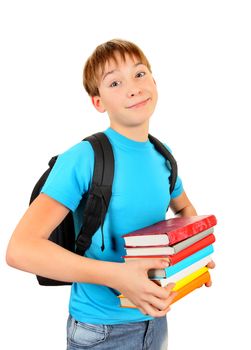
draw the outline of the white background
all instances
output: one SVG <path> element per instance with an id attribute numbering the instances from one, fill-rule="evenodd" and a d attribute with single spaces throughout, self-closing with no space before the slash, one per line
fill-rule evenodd
<path id="1" fill-rule="evenodd" d="M 218 219 L 214 258 L 218 267 L 212 271 L 213 287 L 209 289 L 204 287 L 176 303 L 168 315 L 170 350 L 191 349 L 250 349 L 250 293 L 246 286 L 249 280 L 250 226 L 250 131 L 249 120 L 251 116 L 250 98 L 251 94 L 250 1 L 202 1 L 92 1 L 9 1 L 0 2 L 0 18 L 1 52 L 0 57 L 1 173 L 0 189 L 1 198 L 0 243 L 1 269 L 0 328 L 2 349 L 53 350 L 65 349 L 65 329 L 69 292 L 69 287 L 44 288 L 37 285 L 34 276 L 8 267 L 5 263 L 5 253 L 7 242 L 19 219 L 27 207 L 33 185 L 44 170 L 50 157 L 63 151 L 91 133 L 105 129 L 110 125 L 107 116 L 95 112 L 82 86 L 82 69 L 85 61 L 97 45 L 112 38 L 122 38 L 133 41 L 141 47 L 150 60 L 159 91 L 159 104 L 151 120 L 150 132 L 171 147 L 177 160 L 185 189 L 200 214 L 215 214 Z"/>

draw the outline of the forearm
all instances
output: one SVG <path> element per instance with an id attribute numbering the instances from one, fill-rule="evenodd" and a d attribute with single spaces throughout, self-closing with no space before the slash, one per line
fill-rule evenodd
<path id="1" fill-rule="evenodd" d="M 171 200 L 170 205 L 171 208 L 175 215 L 176 216 L 181 216 L 185 217 L 194 216 L 198 215 L 195 209 L 190 201 L 187 196 L 185 192 L 183 191 L 181 195 Z"/>
<path id="2" fill-rule="evenodd" d="M 192 205 L 189 205 L 183 208 L 179 211 L 175 213 L 176 216 L 180 216 L 184 217 L 195 216 L 197 215 L 197 213 L 195 209 Z"/>
<path id="3" fill-rule="evenodd" d="M 116 263 L 96 260 L 82 257 L 67 250 L 45 239 L 35 239 L 28 242 L 11 242 L 8 250 L 10 251 L 7 258 L 7 263 L 11 266 L 27 272 L 53 279 L 68 282 L 82 282 L 99 284 L 113 287 L 114 278 L 114 274 L 118 273 L 118 269 L 120 268 L 120 264 Z"/>

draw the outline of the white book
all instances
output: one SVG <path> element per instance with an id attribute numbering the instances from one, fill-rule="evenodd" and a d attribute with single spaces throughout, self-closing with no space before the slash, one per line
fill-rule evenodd
<path id="1" fill-rule="evenodd" d="M 174 283 L 178 281 L 192 273 L 205 266 L 209 263 L 212 259 L 210 255 L 207 256 L 197 261 L 193 264 L 187 267 L 173 275 L 169 277 L 165 278 L 157 278 L 156 276 L 160 277 L 161 275 L 165 277 L 165 270 L 163 269 L 157 269 L 149 270 L 148 274 L 149 278 L 158 280 L 163 287 L 170 283 Z"/>
<path id="2" fill-rule="evenodd" d="M 214 232 L 214 228 L 210 228 L 199 233 L 180 242 L 175 244 L 172 246 L 156 246 L 148 247 L 144 246 L 132 247 L 125 247 L 126 251 L 126 255 L 131 256 L 150 255 L 148 256 L 155 255 L 172 255 L 177 253 L 198 241 L 213 233 Z"/>
<path id="3" fill-rule="evenodd" d="M 161 246 L 163 247 L 134 247 L 126 248 L 126 255 L 133 256 L 138 256 L 143 255 L 141 256 L 149 255 L 147 256 L 156 255 L 171 255 L 175 254 L 175 250 L 174 248 L 170 246 L 164 246 L 166 247 Z"/>

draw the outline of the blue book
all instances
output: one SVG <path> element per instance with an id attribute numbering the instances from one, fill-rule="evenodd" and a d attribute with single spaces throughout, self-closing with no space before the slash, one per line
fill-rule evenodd
<path id="1" fill-rule="evenodd" d="M 200 250 L 199 250 L 195 253 L 180 261 L 176 264 L 171 266 L 169 266 L 164 269 L 154 271 L 154 269 L 150 271 L 149 277 L 156 277 L 156 275 L 159 277 L 169 277 L 191 265 L 204 258 L 212 253 L 213 253 L 214 249 L 212 244 L 211 244 L 206 247 Z M 162 270 L 163 274 L 160 274 Z"/>
<path id="2" fill-rule="evenodd" d="M 214 250 L 213 245 L 211 244 L 204 248 L 191 255 L 184 259 L 174 265 L 165 268 L 166 277 L 168 277 L 178 272 L 194 263 L 211 254 Z"/>

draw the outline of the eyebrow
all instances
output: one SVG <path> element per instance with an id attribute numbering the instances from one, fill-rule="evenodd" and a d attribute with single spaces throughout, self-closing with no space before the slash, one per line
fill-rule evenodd
<path id="1" fill-rule="evenodd" d="M 109 71 L 105 73 L 102 79 L 102 81 L 109 75 L 115 73 L 113 72 L 120 71 L 118 69 L 114 69 L 114 70 Z M 137 63 L 133 65 L 133 67 L 137 67 L 139 65 L 143 65 L 143 63 L 141 62 L 137 62 Z"/>

